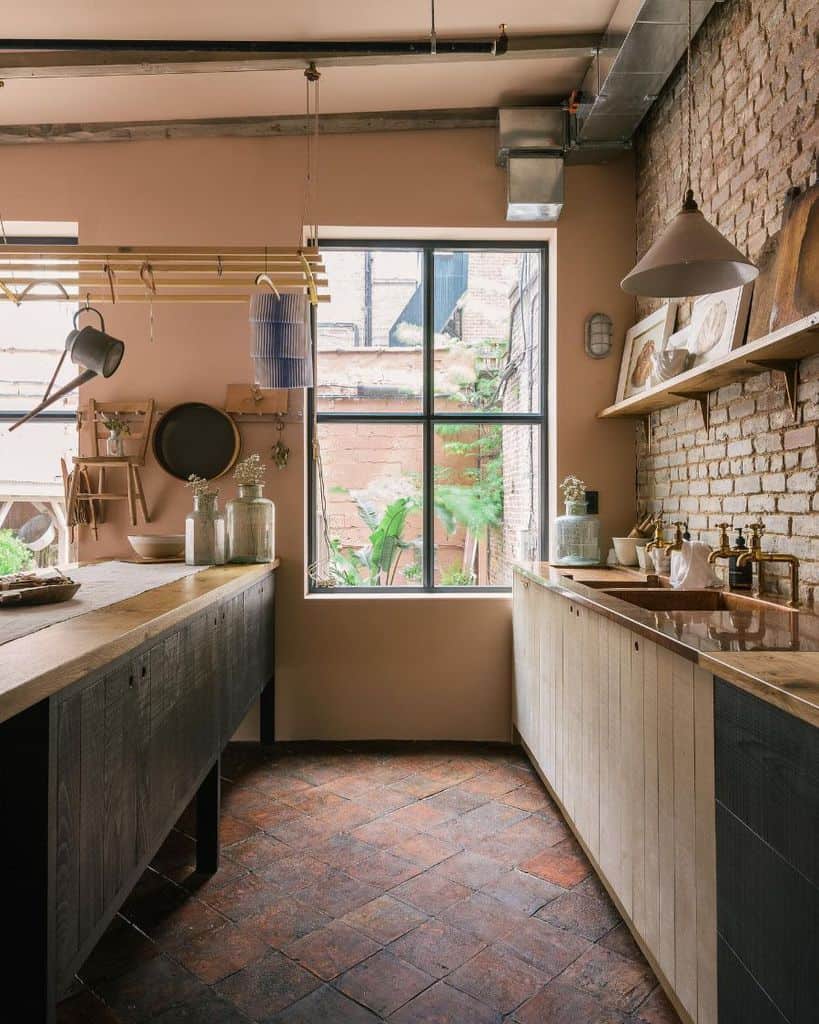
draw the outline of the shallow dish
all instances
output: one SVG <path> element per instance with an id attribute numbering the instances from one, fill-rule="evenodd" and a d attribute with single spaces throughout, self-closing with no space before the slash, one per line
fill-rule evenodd
<path id="1" fill-rule="evenodd" d="M 128 540 L 135 553 L 145 559 L 171 559 L 180 557 L 184 553 L 185 541 L 184 534 L 154 534 L 150 535 L 129 535 Z"/>

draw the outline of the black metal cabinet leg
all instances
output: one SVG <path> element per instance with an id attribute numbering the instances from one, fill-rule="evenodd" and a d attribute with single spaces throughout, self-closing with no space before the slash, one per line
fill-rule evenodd
<path id="1" fill-rule="evenodd" d="M 197 791 L 196 802 L 196 866 L 198 872 L 212 874 L 218 870 L 220 855 L 219 830 L 220 804 L 220 775 L 221 759 L 218 757 Z"/>
<path id="2" fill-rule="evenodd" d="M 275 680 L 272 676 L 260 693 L 260 742 L 264 745 L 271 745 L 275 743 Z"/>

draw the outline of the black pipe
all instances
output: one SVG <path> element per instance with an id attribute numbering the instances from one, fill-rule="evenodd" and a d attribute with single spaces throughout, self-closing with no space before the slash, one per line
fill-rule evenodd
<path id="1" fill-rule="evenodd" d="M 0 39 L 0 52 L 59 52 L 63 51 L 76 52 L 92 51 L 99 52 L 206 53 L 264 54 L 290 56 L 332 56 L 423 55 L 432 53 L 431 40 L 383 41 L 318 41 L 190 40 L 178 40 L 68 39 L 55 39 Z M 496 40 L 436 40 L 436 54 L 495 54 L 497 47 Z"/>

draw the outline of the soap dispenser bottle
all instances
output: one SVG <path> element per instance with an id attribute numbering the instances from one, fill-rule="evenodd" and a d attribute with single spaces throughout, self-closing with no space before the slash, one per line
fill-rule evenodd
<path id="1" fill-rule="evenodd" d="M 734 590 L 751 590 L 753 586 L 753 568 L 751 563 L 741 567 L 737 565 L 738 559 L 742 552 L 747 550 L 747 543 L 740 526 L 734 542 L 734 550 L 738 552 L 729 558 L 729 589 Z"/>

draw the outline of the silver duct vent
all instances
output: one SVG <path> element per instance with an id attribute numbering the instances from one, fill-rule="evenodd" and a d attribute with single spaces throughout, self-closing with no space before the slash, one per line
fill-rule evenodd
<path id="1" fill-rule="evenodd" d="M 576 144 L 628 142 L 686 50 L 688 0 L 620 0 L 610 22 L 604 41 L 605 49 L 594 58 L 581 87 L 583 99 L 577 113 Z M 692 29 L 695 34 L 714 5 L 714 0 L 692 0 Z"/>
<path id="2" fill-rule="evenodd" d="M 561 108 L 502 108 L 498 112 L 498 164 L 507 168 L 507 221 L 552 221 L 558 219 L 563 205 L 563 154 L 566 144 L 566 116 Z"/>

